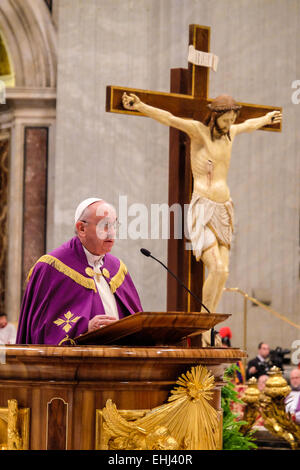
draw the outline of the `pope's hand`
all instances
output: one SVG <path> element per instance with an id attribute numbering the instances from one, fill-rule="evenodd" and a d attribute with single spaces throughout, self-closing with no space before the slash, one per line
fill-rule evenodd
<path id="1" fill-rule="evenodd" d="M 139 105 L 141 102 L 139 98 L 134 94 L 130 94 L 128 95 L 124 92 L 124 93 L 122 97 L 122 103 L 124 108 L 130 110 L 138 110 Z"/>
<path id="2" fill-rule="evenodd" d="M 108 325 L 117 321 L 115 317 L 108 316 L 104 315 L 96 315 L 89 321 L 88 326 L 88 332 L 93 331 L 100 328 Z"/>
<path id="3" fill-rule="evenodd" d="M 275 124 L 280 123 L 282 119 L 282 115 L 280 111 L 274 111 L 267 113 L 267 116 L 269 120 L 269 124 Z"/>

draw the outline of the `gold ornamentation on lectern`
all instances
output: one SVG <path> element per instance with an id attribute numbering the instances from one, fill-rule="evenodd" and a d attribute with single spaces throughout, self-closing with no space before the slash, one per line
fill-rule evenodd
<path id="1" fill-rule="evenodd" d="M 29 408 L 19 409 L 17 400 L 13 399 L 8 400 L 8 408 L 0 408 L 0 449 L 13 450 L 29 450 Z"/>
<path id="2" fill-rule="evenodd" d="M 222 414 L 211 406 L 209 402 L 213 397 L 214 378 L 205 367 L 197 366 L 181 376 L 176 383 L 177 387 L 172 390 L 167 403 L 145 412 L 143 416 L 130 421 L 116 406 L 111 400 L 107 400 L 105 408 L 100 412 L 102 419 L 101 428 L 97 427 L 96 438 L 96 448 L 101 449 L 118 450 L 203 450 L 220 449 L 222 445 Z"/>

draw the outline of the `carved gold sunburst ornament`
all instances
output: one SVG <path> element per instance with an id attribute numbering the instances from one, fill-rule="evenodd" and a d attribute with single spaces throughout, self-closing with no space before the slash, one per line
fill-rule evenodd
<path id="1" fill-rule="evenodd" d="M 191 401 L 206 400 L 211 401 L 213 392 L 211 391 L 214 387 L 214 378 L 208 371 L 205 367 L 198 366 L 193 368 L 185 374 L 184 374 L 177 380 L 176 385 L 180 385 L 178 387 L 171 391 L 172 396 L 167 401 L 172 401 L 178 399 L 178 398 L 187 396 Z"/>
<path id="2" fill-rule="evenodd" d="M 214 378 L 205 367 L 197 366 L 179 378 L 176 383 L 177 387 L 172 390 L 167 403 L 150 410 L 143 416 L 129 423 L 111 400 L 107 401 L 106 406 L 102 411 L 104 422 L 102 426 L 103 432 L 103 447 L 98 448 L 111 449 L 168 450 L 213 450 L 221 448 L 221 438 L 222 432 L 221 413 L 214 409 L 209 403 L 213 396 Z M 95 439 L 100 441 L 99 437 Z"/>
<path id="3" fill-rule="evenodd" d="M 139 425 L 147 429 L 150 424 L 152 428 L 157 425 L 165 426 L 173 437 L 179 444 L 180 448 L 192 450 L 209 450 L 218 448 L 220 443 L 220 417 L 218 413 L 209 403 L 213 396 L 214 378 L 205 366 L 197 366 L 181 376 L 176 383 L 178 386 L 171 391 L 171 395 L 168 399 L 168 403 L 154 409 L 143 418 L 139 420 Z"/>

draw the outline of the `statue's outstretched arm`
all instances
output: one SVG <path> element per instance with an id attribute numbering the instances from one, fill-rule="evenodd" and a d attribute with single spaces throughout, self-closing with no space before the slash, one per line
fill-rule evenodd
<path id="1" fill-rule="evenodd" d="M 136 110 L 153 119 L 163 124 L 168 126 L 173 127 L 181 131 L 186 132 L 189 136 L 193 136 L 195 134 L 196 130 L 197 121 L 189 119 L 180 118 L 175 116 L 169 112 L 158 108 L 153 107 L 142 102 L 136 95 L 132 94 L 127 95 L 125 92 L 122 97 L 122 103 L 125 109 L 132 110 Z"/>
<path id="2" fill-rule="evenodd" d="M 249 119 L 240 124 L 235 125 L 231 126 L 231 133 L 234 135 L 244 132 L 251 132 L 269 124 L 276 124 L 281 122 L 282 118 L 282 114 L 278 111 L 272 111 L 261 117 L 257 118 Z"/>

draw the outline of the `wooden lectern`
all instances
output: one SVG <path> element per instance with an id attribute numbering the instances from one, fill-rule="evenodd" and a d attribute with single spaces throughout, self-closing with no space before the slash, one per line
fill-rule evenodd
<path id="1" fill-rule="evenodd" d="M 8 408 L 8 401 L 15 400 L 17 404 L 17 413 L 23 416 L 26 409 L 27 425 L 16 416 L 14 421 L 15 448 L 28 448 L 33 450 L 52 449 L 63 449 L 86 450 L 110 448 L 102 412 L 108 401 L 112 402 L 121 417 L 132 420 L 165 403 L 178 378 L 193 367 L 206 366 L 215 379 L 210 404 L 221 416 L 220 395 L 224 363 L 234 363 L 247 355 L 243 351 L 233 348 L 189 348 L 178 344 L 179 340 L 183 345 L 183 338 L 196 331 L 206 331 L 230 316 L 226 315 L 175 312 L 159 313 L 138 313 L 91 333 L 79 336 L 74 346 L 20 345 L 0 346 L 0 444 L 7 448 L 4 435 L 8 430 L 9 420 L 5 421 L 5 412 Z M 218 431 L 222 435 L 222 420 Z M 216 448 L 222 447 L 220 442 Z"/>

